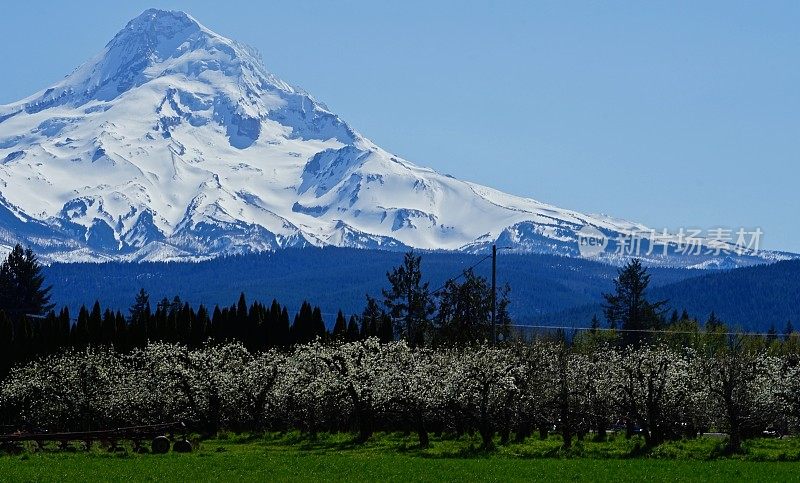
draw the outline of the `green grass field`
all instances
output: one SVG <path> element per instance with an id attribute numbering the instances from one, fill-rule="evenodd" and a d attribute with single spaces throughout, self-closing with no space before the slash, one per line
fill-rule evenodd
<path id="1" fill-rule="evenodd" d="M 720 440 L 708 439 L 669 443 L 648 454 L 641 454 L 638 441 L 619 438 L 609 443 L 583 443 L 567 454 L 561 450 L 557 437 L 542 441 L 532 439 L 523 444 L 509 444 L 490 452 L 476 451 L 477 440 L 462 438 L 455 440 L 435 440 L 431 449 L 421 450 L 415 447 L 413 438 L 406 438 L 401 435 L 381 435 L 365 445 L 353 445 L 348 435 L 322 435 L 314 442 L 293 435 L 270 435 L 263 437 L 232 437 L 202 441 L 192 454 L 151 455 L 128 452 L 112 454 L 97 446 L 90 451 L 28 450 L 19 455 L 0 456 L 0 481 L 304 481 L 357 480 L 380 481 L 486 481 L 555 480 L 601 481 L 800 481 L 800 443 L 797 439 L 749 441 L 745 454 L 731 458 L 719 457 Z"/>

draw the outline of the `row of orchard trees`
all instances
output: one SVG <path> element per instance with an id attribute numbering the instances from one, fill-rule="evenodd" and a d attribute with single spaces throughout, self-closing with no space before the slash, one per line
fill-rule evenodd
<path id="1" fill-rule="evenodd" d="M 769 430 L 787 433 L 797 430 L 800 419 L 800 365 L 795 357 L 770 355 L 766 350 L 753 349 L 740 338 L 695 349 L 671 348 L 664 344 L 617 348 L 604 344 L 579 347 L 544 340 L 495 346 L 481 344 L 439 349 L 411 348 L 405 341 L 384 343 L 373 337 L 359 342 L 296 345 L 291 351 L 271 350 L 253 353 L 238 343 L 207 345 L 197 349 L 159 342 L 125 354 L 102 348 L 85 348 L 43 358 L 14 369 L 0 387 L 0 406 L 5 424 L 61 430 L 80 430 L 180 420 L 207 435 L 221 430 L 250 431 L 297 429 L 313 436 L 318 431 L 354 431 L 363 442 L 376 431 L 399 430 L 416 433 L 422 446 L 429 445 L 429 433 L 479 433 L 488 448 L 499 436 L 501 443 L 555 431 L 562 434 L 565 448 L 586 435 L 602 440 L 611 428 L 641 433 L 649 447 L 673 438 L 692 437 L 703 431 L 723 431 L 729 434 L 729 450 L 739 450 L 742 440 Z"/>

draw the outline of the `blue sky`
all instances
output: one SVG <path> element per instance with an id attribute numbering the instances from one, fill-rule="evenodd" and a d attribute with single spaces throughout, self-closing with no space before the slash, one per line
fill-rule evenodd
<path id="1" fill-rule="evenodd" d="M 0 104 L 17 100 L 51 84 L 95 53 L 129 20 L 148 7 L 185 10 L 214 31 L 257 47 L 270 71 L 308 91 L 376 143 L 416 163 L 509 192 L 585 212 L 601 212 L 662 228 L 761 227 L 765 248 L 800 251 L 800 2 L 675 1 L 665 2 L 491 2 L 261 1 L 42 2 L 32 0 L 4 4 L 0 18 L 2 73 L 0 77 Z"/>

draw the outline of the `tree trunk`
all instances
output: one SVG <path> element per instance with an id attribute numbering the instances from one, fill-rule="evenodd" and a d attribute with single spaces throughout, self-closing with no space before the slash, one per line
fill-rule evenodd
<path id="1" fill-rule="evenodd" d="M 515 434 L 515 442 L 520 443 L 524 442 L 526 438 L 530 435 L 530 426 L 525 420 L 520 420 L 516 427 Z"/>
<path id="2" fill-rule="evenodd" d="M 607 432 L 608 424 L 607 419 L 603 416 L 599 416 L 596 420 L 596 426 L 595 428 L 596 432 L 595 441 L 599 442 L 603 442 L 607 440 Z"/>
<path id="3" fill-rule="evenodd" d="M 419 444 L 421 448 L 428 448 L 430 443 L 429 442 L 429 436 L 425 424 L 424 417 L 421 411 L 417 410 L 415 413 L 415 419 L 417 434 L 418 434 Z"/>
<path id="4" fill-rule="evenodd" d="M 548 438 L 549 432 L 549 428 L 547 423 L 542 421 L 539 425 L 539 434 L 540 440 L 545 440 Z"/>

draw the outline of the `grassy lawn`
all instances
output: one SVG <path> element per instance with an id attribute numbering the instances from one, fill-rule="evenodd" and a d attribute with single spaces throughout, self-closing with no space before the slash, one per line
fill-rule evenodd
<path id="1" fill-rule="evenodd" d="M 560 442 L 556 437 L 542 441 L 532 439 L 523 444 L 511 444 L 490 452 L 475 451 L 477 441 L 467 438 L 452 440 L 435 440 L 431 449 L 420 450 L 414 446 L 414 440 L 400 435 L 383 435 L 362 446 L 353 445 L 347 435 L 323 435 L 313 442 L 292 435 L 284 436 L 271 435 L 257 438 L 234 437 L 203 441 L 193 453 L 158 455 L 125 453 L 111 454 L 98 447 L 91 451 L 62 452 L 50 449 L 0 457 L 0 481 L 155 481 L 280 481 L 381 480 L 404 481 L 546 480 L 707 481 L 800 481 L 800 463 L 791 461 L 800 459 L 800 443 L 796 440 L 757 440 L 749 443 L 746 454 L 735 458 L 706 459 L 715 456 L 720 441 L 709 439 L 670 443 L 649 454 L 633 458 L 628 457 L 637 453 L 638 441 L 619 439 L 603 444 L 587 442 L 568 454 L 559 450 Z"/>

